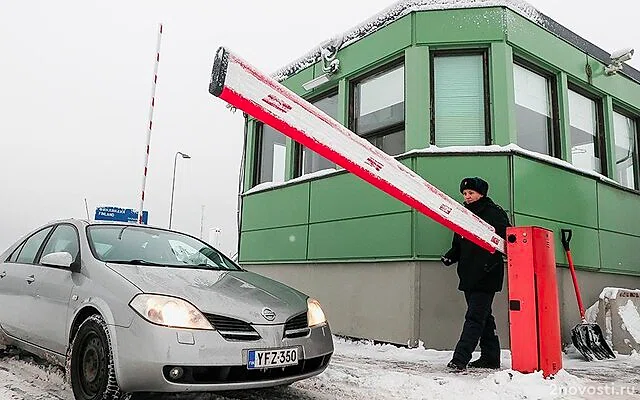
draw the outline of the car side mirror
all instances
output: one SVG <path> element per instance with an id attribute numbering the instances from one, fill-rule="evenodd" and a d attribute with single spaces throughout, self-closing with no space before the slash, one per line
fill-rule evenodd
<path id="1" fill-rule="evenodd" d="M 48 266 L 59 267 L 70 268 L 73 262 L 73 258 L 70 253 L 66 252 L 53 252 L 55 253 L 50 253 L 44 256 L 40 259 L 41 264 Z"/>

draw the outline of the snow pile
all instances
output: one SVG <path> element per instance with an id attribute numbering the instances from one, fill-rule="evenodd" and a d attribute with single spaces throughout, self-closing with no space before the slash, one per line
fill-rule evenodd
<path id="1" fill-rule="evenodd" d="M 598 315 L 599 309 L 599 302 L 595 302 L 592 306 L 585 310 L 585 318 L 586 322 L 591 323 L 596 323 Z"/>
<path id="2" fill-rule="evenodd" d="M 640 343 L 640 315 L 635 305 L 632 300 L 627 300 L 626 304 L 619 307 L 618 312 L 623 322 L 621 327 L 626 330 L 632 337 L 635 341 L 635 345 Z"/>
<path id="3" fill-rule="evenodd" d="M 587 316 L 587 321 L 597 323 L 602 328 L 606 340 L 610 343 L 613 350 L 623 354 L 628 354 L 640 351 L 640 315 L 639 311 L 640 305 L 640 288 L 635 290 L 612 287 L 605 287 L 600 293 L 598 302 L 588 309 Z"/>
<path id="4" fill-rule="evenodd" d="M 620 290 L 619 288 L 611 287 L 605 287 L 601 292 L 599 296 L 599 299 L 605 300 L 606 299 L 608 300 L 617 298 L 618 291 Z"/>
<path id="5" fill-rule="evenodd" d="M 275 80 L 281 81 L 303 69 L 312 65 L 321 59 L 323 49 L 330 48 L 336 51 L 345 47 L 415 11 L 498 7 L 506 7 L 535 23 L 544 27 L 544 17 L 533 6 L 522 0 L 401 0 L 347 31 L 333 38 L 323 42 L 308 53 L 272 74 Z"/>
<path id="6" fill-rule="evenodd" d="M 413 349 L 401 348 L 391 345 L 376 345 L 366 341 L 356 342 L 335 338 L 336 349 L 329 369 L 317 378 L 312 387 L 340 394 L 339 399 L 436 399 L 513 399 L 517 398 L 550 399 L 567 398 L 565 394 L 587 392 L 589 387 L 594 385 L 593 381 L 577 377 L 562 369 L 553 379 L 545 379 L 541 372 L 525 374 L 509 369 L 511 359 L 509 350 L 502 350 L 502 362 L 505 369 L 499 371 L 471 369 L 463 373 L 450 373 L 445 366 L 451 358 L 453 352 L 425 349 L 422 345 Z M 308 387 L 302 381 L 299 386 Z"/>
<path id="7" fill-rule="evenodd" d="M 65 381 L 63 372 L 61 368 L 29 356 L 7 356 L 1 351 L 2 357 L 0 359 L 0 399 L 4 400 L 25 399 L 33 400 L 40 399 L 72 400 L 73 396 L 68 385 Z"/>

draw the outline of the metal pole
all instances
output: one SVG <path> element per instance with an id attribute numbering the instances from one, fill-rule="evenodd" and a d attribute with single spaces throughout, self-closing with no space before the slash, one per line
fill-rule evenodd
<path id="1" fill-rule="evenodd" d="M 88 208 L 87 200 L 88 199 L 84 198 L 85 207 L 87 215 L 87 220 L 90 220 L 90 216 Z"/>
<path id="2" fill-rule="evenodd" d="M 201 219 L 200 236 L 201 241 L 203 238 L 204 220 L 204 215 L 205 205 L 202 205 L 201 208 Z"/>
<path id="3" fill-rule="evenodd" d="M 145 195 L 146 179 L 147 175 L 150 145 L 152 125 L 155 102 L 155 94 L 157 82 L 157 78 L 160 55 L 160 50 L 162 31 L 163 26 L 160 22 L 157 39 L 156 54 L 156 59 L 154 67 L 154 76 L 151 95 L 151 103 L 149 113 L 149 123 L 147 131 L 145 160 L 144 163 L 144 171 L 142 181 L 141 195 L 140 204 L 138 212 L 138 224 L 142 224 L 143 218 L 144 203 Z"/>
<path id="4" fill-rule="evenodd" d="M 177 158 L 180 153 L 181 152 L 177 152 L 175 155 L 174 160 L 173 175 L 172 182 L 171 199 L 170 208 L 169 225 L 169 229 L 171 229 L 172 221 L 172 215 L 174 198 L 175 180 L 176 170 Z"/>
<path id="5" fill-rule="evenodd" d="M 177 158 L 179 154 L 182 158 L 188 159 L 192 158 L 187 154 L 179 151 L 175 154 L 174 160 L 173 175 L 172 181 L 171 198 L 170 210 L 169 223 L 169 229 L 171 228 L 172 220 L 173 203 L 174 199 L 175 182 L 176 176 L 176 172 Z"/>

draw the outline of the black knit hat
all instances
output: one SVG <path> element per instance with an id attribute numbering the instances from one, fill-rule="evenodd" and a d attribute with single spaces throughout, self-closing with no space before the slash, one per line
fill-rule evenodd
<path id="1" fill-rule="evenodd" d="M 460 190 L 461 194 L 465 189 L 473 190 L 482 195 L 486 197 L 488 190 L 489 186 L 486 181 L 478 177 L 467 177 L 462 180 L 460 184 Z"/>

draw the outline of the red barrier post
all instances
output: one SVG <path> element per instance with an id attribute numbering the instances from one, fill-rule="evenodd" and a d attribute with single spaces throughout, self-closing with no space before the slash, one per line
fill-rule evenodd
<path id="1" fill-rule="evenodd" d="M 509 318 L 512 361 L 512 369 L 525 373 L 542 370 L 545 377 L 553 375 L 562 368 L 562 358 L 559 311 L 553 231 L 538 227 L 509 227 L 507 231 L 507 247 L 509 298 Z"/>

